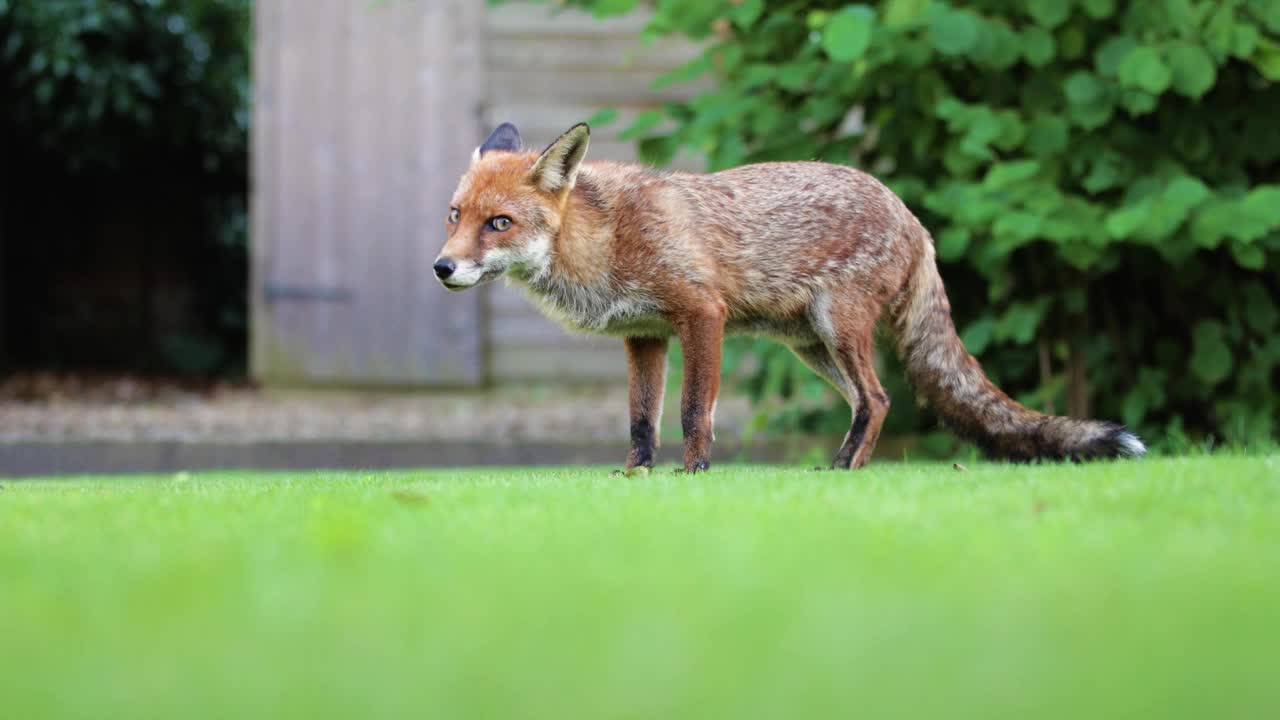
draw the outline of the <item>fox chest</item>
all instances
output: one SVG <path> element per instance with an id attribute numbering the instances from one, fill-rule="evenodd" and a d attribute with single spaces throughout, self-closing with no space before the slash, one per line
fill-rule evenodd
<path id="1" fill-rule="evenodd" d="M 664 337 L 673 334 L 674 330 L 660 312 L 657 303 L 640 293 L 616 292 L 604 292 L 587 288 L 570 288 L 556 287 L 546 288 L 530 287 L 531 296 L 544 313 L 572 330 L 588 333 L 627 337 L 640 337 L 647 336 Z"/>

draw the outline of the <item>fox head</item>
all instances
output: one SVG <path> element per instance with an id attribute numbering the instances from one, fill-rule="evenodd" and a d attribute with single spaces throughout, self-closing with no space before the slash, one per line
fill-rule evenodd
<path id="1" fill-rule="evenodd" d="M 452 198 L 446 222 L 447 242 L 433 265 L 436 276 L 447 289 L 459 291 L 509 273 L 526 279 L 543 275 L 550 266 L 554 240 L 560 229 L 562 216 L 588 146 L 589 127 L 579 123 L 558 138 L 540 154 L 522 151 L 519 132 L 511 123 L 503 123 L 473 153 L 471 165 L 462 178 Z"/>

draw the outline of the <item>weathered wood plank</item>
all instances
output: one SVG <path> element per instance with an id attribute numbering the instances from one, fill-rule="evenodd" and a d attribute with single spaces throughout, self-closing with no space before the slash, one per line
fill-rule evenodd
<path id="1" fill-rule="evenodd" d="M 484 68 L 482 34 L 486 12 L 484 4 L 470 0 L 451 0 L 439 3 L 434 15 L 420 17 L 420 26 L 431 35 L 417 46 L 428 54 L 415 72 L 419 113 L 426 120 L 409 129 L 400 151 L 407 149 L 420 182 L 399 207 L 412 213 L 412 231 L 403 237 L 414 250 L 411 267 L 415 277 L 411 308 L 397 308 L 409 317 L 416 347 L 426 365 L 437 368 L 441 376 L 475 384 L 485 379 L 483 293 L 451 294 L 438 284 L 430 267 L 444 242 L 444 218 L 458 178 L 469 164 L 472 149 L 482 141 L 484 129 L 479 126 L 479 112 L 488 84 Z"/>
<path id="2" fill-rule="evenodd" d="M 535 34 L 493 38 L 487 45 L 486 57 L 489 69 L 552 70 L 572 70 L 590 68 L 599 71 L 624 70 L 643 70 L 658 74 L 668 72 L 699 56 L 701 49 L 687 42 L 664 40 L 649 44 L 640 43 L 636 36 L 595 35 L 579 37 Z"/>
<path id="3" fill-rule="evenodd" d="M 267 339 L 274 333 L 271 318 L 263 293 L 258 290 L 264 286 L 270 260 L 269 241 L 278 231 L 275 223 L 280 217 L 276 202 L 279 170 L 277 137 L 280 114 L 277 106 L 280 80 L 280 15 L 282 8 L 279 3 L 257 2 L 253 8 L 253 114 L 250 131 L 250 190 L 249 194 L 250 230 L 249 304 L 250 312 L 249 364 L 252 375 L 261 376 L 270 370 Z"/>
<path id="4" fill-rule="evenodd" d="M 499 68 L 489 71 L 490 92 L 492 97 L 507 98 L 544 98 L 551 102 L 593 104 L 599 107 L 622 103 L 634 102 L 638 96 L 657 102 L 687 98 L 693 89 L 700 89 L 710 86 L 706 80 L 652 89 L 655 73 L 645 70 L 617 70 L 605 72 L 581 68 L 560 70 L 554 73 Z"/>
<path id="5" fill-rule="evenodd" d="M 543 319 L 539 316 L 531 317 L 516 313 L 494 316 L 490 318 L 489 327 L 490 346 L 512 349 L 527 347 L 549 348 L 574 346 L 591 347 L 612 347 L 621 345 L 621 339 L 607 336 L 572 332 L 555 326 L 556 332 L 544 328 L 542 322 L 532 322 Z"/>
<path id="6" fill-rule="evenodd" d="M 475 383 L 484 378 L 480 295 L 449 296 L 434 280 L 429 267 L 441 240 L 441 210 L 479 135 L 477 110 L 482 90 L 482 55 L 478 42 L 484 8 L 472 0 L 436 0 L 378 5 L 347 0 L 258 0 L 256 29 L 254 172 L 254 374 L 266 380 L 359 383 Z"/>
<path id="7" fill-rule="evenodd" d="M 533 34 L 544 36 L 559 34 L 566 35 L 621 35 L 635 38 L 647 25 L 650 14 L 640 11 L 609 18 L 596 18 L 591 13 L 571 8 L 559 8 L 543 3 L 517 2 L 505 2 L 491 7 L 485 20 L 490 35 L 499 34 Z"/>
<path id="8" fill-rule="evenodd" d="M 498 381 L 554 379 L 563 382 L 586 382 L 615 381 L 626 375 L 626 358 L 620 342 L 615 348 L 533 349 L 524 348 L 512 351 L 491 351 L 489 360 L 492 377 Z"/>

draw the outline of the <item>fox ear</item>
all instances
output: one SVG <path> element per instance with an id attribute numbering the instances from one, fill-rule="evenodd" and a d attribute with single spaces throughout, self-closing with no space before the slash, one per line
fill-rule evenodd
<path id="1" fill-rule="evenodd" d="M 512 124 L 508 122 L 504 122 L 496 128 L 484 142 L 474 152 L 472 158 L 473 163 L 485 154 L 492 151 L 518 152 L 521 147 L 521 140 L 518 129 Z"/>
<path id="2" fill-rule="evenodd" d="M 590 130 L 587 124 L 579 123 L 563 134 L 547 148 L 532 166 L 529 176 L 531 182 L 540 189 L 550 193 L 558 193 L 573 187 L 582 161 L 588 148 Z"/>

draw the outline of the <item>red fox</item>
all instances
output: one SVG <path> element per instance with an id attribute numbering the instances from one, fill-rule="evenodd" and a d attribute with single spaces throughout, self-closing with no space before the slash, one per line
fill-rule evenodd
<path id="1" fill-rule="evenodd" d="M 726 333 L 752 333 L 781 341 L 850 403 L 853 418 L 832 467 L 858 469 L 869 461 L 891 402 L 873 370 L 873 331 L 885 308 L 913 386 L 950 428 L 994 457 L 1025 461 L 1041 458 L 1078 460 L 1143 455 L 1143 442 L 1117 424 L 1044 415 L 1018 404 L 991 383 L 957 336 L 929 233 L 893 192 L 870 175 L 848 167 L 816 162 L 765 162 L 701 176 L 609 162 L 584 163 L 590 134 L 587 124 L 575 125 L 540 153 L 522 151 L 518 129 L 504 122 L 477 149 L 452 198 L 446 225 L 448 238 L 433 270 L 449 290 L 463 290 L 505 275 L 524 285 L 544 311 L 571 329 L 622 337 L 629 362 L 631 447 L 626 468 L 653 467 L 664 390 L 668 339 L 678 337 L 686 360 L 681 403 L 685 471 L 709 469 L 713 419 L 720 378 L 722 340 Z"/>

